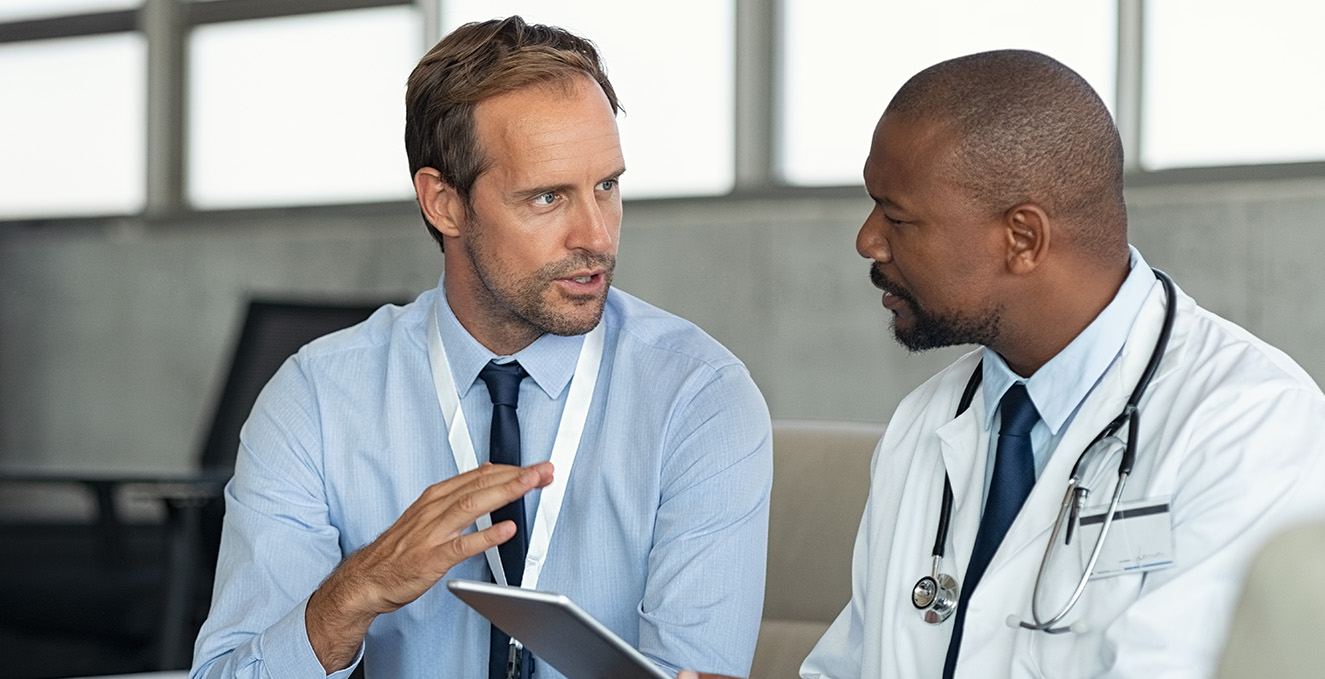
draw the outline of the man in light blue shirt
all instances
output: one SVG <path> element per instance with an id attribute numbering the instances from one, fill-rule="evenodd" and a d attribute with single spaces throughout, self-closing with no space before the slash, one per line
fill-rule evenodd
<path id="1" fill-rule="evenodd" d="M 625 169 L 615 125 L 616 99 L 592 45 L 561 30 L 510 19 L 462 26 L 425 56 L 409 80 L 406 141 L 421 211 L 446 260 L 440 285 L 404 307 L 383 307 L 362 325 L 316 340 L 287 361 L 262 394 L 242 434 L 235 476 L 227 490 L 227 508 L 213 607 L 197 643 L 192 677 L 346 677 L 361 662 L 369 677 L 482 677 L 491 667 L 490 625 L 444 588 L 449 578 L 490 580 L 495 572 L 484 552 L 516 535 L 515 524 L 485 517 L 521 497 L 530 544 L 523 577 L 571 599 L 665 668 L 692 667 L 734 676 L 748 673 L 761 613 L 771 466 L 771 435 L 766 405 L 742 364 L 696 326 L 610 287 L 622 216 L 618 181 Z M 493 400 L 479 375 L 489 363 L 519 363 L 518 412 L 522 467 L 483 464 L 488 458 Z M 553 668 L 535 661 L 537 678 L 561 677 Z"/>

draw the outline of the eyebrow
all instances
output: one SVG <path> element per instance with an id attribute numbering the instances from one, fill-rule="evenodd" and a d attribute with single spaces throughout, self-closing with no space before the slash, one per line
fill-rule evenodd
<path id="1" fill-rule="evenodd" d="M 883 197 L 877 196 L 867 190 L 867 195 L 877 204 L 883 207 L 891 208 L 899 210 L 904 210 L 904 208 L 891 200 Z"/>
<path id="2" fill-rule="evenodd" d="M 514 195 L 521 197 L 522 200 L 543 195 L 550 192 L 564 192 L 569 189 L 573 188 L 573 184 L 564 183 L 560 184 L 541 186 L 515 191 Z M 597 181 L 615 180 L 625 173 L 626 168 L 622 166 Z"/>

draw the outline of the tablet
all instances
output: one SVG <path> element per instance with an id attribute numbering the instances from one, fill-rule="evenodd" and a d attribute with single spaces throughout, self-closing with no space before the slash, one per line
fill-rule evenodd
<path id="1" fill-rule="evenodd" d="M 503 631 L 519 641 L 532 653 L 570 679 L 675 679 L 563 595 L 469 580 L 454 579 L 447 582 L 448 589 Z"/>

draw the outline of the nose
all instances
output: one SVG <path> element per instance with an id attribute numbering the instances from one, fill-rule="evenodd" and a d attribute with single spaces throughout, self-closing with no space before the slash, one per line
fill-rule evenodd
<path id="1" fill-rule="evenodd" d="M 876 206 L 871 212 L 861 227 L 856 240 L 856 250 L 862 257 L 880 262 L 886 263 L 891 261 L 891 253 L 885 232 L 885 222 L 881 209 Z"/>
<path id="2" fill-rule="evenodd" d="M 590 198 L 581 202 L 580 208 L 570 217 L 573 221 L 568 234 L 567 244 L 568 249 L 585 251 L 593 253 L 614 253 L 621 220 L 621 209 L 619 201 L 607 201 Z"/>

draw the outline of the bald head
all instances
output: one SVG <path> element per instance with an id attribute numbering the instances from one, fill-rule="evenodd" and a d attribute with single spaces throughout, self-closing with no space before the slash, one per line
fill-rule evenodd
<path id="1" fill-rule="evenodd" d="M 960 140 L 954 178 L 994 215 L 1023 203 L 1036 203 L 1064 227 L 1071 247 L 1091 257 L 1113 262 L 1127 255 L 1126 213 L 1123 198 L 1123 152 L 1118 132 L 1102 100 L 1080 75 L 1047 55 L 1021 50 L 1003 50 L 974 54 L 946 61 L 921 71 L 901 87 L 885 111 L 885 116 L 940 123 L 952 129 Z"/>

